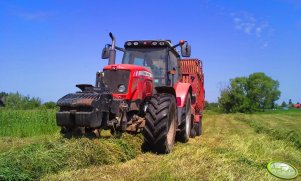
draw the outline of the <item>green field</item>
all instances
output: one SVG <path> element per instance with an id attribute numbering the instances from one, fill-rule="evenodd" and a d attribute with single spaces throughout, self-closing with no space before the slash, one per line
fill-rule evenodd
<path id="1" fill-rule="evenodd" d="M 203 122 L 204 132 L 202 136 L 190 140 L 187 144 L 176 143 L 172 154 L 164 155 L 158 155 L 150 153 L 141 153 L 140 146 L 143 140 L 141 135 L 134 136 L 126 134 L 121 139 L 111 138 L 108 133 L 103 133 L 103 139 L 90 139 L 86 138 L 68 139 L 63 138 L 58 134 L 59 130 L 55 125 L 54 110 L 18 111 L 0 110 L 0 180 L 12 180 L 21 179 L 34 180 L 38 179 L 47 180 L 275 180 L 276 178 L 267 172 L 266 167 L 268 162 L 277 160 L 287 162 L 293 165 L 301 172 L 301 110 L 277 111 L 271 111 L 263 113 L 249 114 L 205 114 Z"/>

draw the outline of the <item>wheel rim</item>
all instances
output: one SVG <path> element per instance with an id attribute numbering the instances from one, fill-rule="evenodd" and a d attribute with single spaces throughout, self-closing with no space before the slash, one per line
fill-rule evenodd
<path id="1" fill-rule="evenodd" d="M 174 114 L 175 110 L 173 109 L 172 109 L 169 114 L 171 122 L 168 130 L 167 137 L 167 143 L 169 148 L 172 147 L 174 141 L 175 135 L 175 124 L 176 122 Z"/>
<path id="2" fill-rule="evenodd" d="M 185 125 L 186 123 L 185 130 L 186 134 L 189 139 L 191 128 L 191 107 L 190 100 L 188 100 L 185 107 L 185 115 L 186 113 L 185 120 Z"/>

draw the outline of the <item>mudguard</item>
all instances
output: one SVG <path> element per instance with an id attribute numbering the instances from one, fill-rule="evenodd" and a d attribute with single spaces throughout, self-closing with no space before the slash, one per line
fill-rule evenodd
<path id="1" fill-rule="evenodd" d="M 186 83 L 178 82 L 180 83 L 177 83 L 174 87 L 176 94 L 177 103 L 177 107 L 183 108 L 185 103 L 186 98 L 189 92 L 190 94 L 192 90 L 191 85 L 192 84 Z"/>

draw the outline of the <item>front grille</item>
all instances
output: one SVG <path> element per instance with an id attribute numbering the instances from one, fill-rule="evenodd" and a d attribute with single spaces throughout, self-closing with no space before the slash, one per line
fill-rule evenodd
<path id="1" fill-rule="evenodd" d="M 128 86 L 130 74 L 130 71 L 128 70 L 105 70 L 104 73 L 104 79 L 103 79 L 105 84 L 107 85 L 109 90 L 113 93 L 119 93 L 118 90 L 118 86 L 122 84 L 125 85 L 126 89 L 125 94 L 128 90 Z"/>

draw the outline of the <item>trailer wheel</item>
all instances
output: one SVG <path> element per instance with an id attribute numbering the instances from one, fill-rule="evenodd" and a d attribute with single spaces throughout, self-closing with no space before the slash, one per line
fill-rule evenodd
<path id="1" fill-rule="evenodd" d="M 195 125 L 196 136 L 198 136 L 202 135 L 202 119 L 200 119 L 199 122 L 193 124 L 195 124 L 194 127 Z"/>
<path id="2" fill-rule="evenodd" d="M 183 112 L 182 116 L 181 117 L 181 122 L 179 126 L 180 131 L 178 132 L 177 133 L 177 140 L 184 143 L 188 142 L 189 138 L 189 137 L 193 137 L 191 133 L 192 132 L 192 128 L 191 111 L 191 98 L 189 93 L 186 98 L 185 106 Z"/>
<path id="3" fill-rule="evenodd" d="M 156 94 L 150 99 L 146 113 L 145 119 L 146 121 L 143 133 L 144 137 L 144 142 L 142 148 L 146 151 L 151 151 L 159 153 L 167 153 L 171 152 L 173 146 L 175 141 L 176 126 L 177 120 L 177 110 L 175 98 L 174 96 L 166 93 L 162 93 L 160 94 Z"/>

